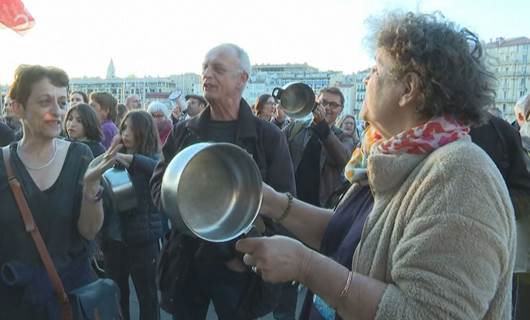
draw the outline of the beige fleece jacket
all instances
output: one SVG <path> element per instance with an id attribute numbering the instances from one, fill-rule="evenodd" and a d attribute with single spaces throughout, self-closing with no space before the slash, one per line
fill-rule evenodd
<path id="1" fill-rule="evenodd" d="M 373 210 L 366 221 L 361 240 L 353 258 L 352 270 L 379 280 L 388 284 L 379 304 L 376 319 L 405 319 L 409 320 L 444 319 L 510 319 L 511 307 L 511 285 L 515 248 L 515 225 L 513 208 L 503 178 L 485 152 L 466 138 L 442 147 L 427 155 L 393 155 L 375 154 L 370 157 L 368 163 L 369 180 L 375 199 Z"/>

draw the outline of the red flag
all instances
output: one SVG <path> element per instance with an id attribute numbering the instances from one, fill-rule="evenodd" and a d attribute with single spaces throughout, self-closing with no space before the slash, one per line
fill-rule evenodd
<path id="1" fill-rule="evenodd" d="M 0 0 L 0 24 L 13 30 L 21 35 L 25 34 L 27 31 L 33 27 L 35 23 L 34 19 L 29 12 L 25 7 L 21 0 Z"/>

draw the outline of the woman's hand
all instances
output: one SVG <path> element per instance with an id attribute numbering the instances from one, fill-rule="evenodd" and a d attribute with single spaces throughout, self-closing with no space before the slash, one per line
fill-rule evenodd
<path id="1" fill-rule="evenodd" d="M 303 282 L 306 279 L 312 253 L 311 249 L 305 247 L 302 243 L 295 239 L 283 236 L 266 237 L 246 238 L 239 240 L 236 244 L 236 249 L 241 252 L 245 253 L 243 260 L 246 265 L 254 266 L 264 280 L 274 283 L 293 281 Z"/>
<path id="2" fill-rule="evenodd" d="M 116 157 L 117 151 L 121 149 L 123 146 L 118 139 L 114 139 L 111 145 L 107 151 L 99 156 L 93 159 L 88 166 L 84 178 L 85 186 L 92 186 L 96 185 L 98 186 L 103 173 L 108 169 L 113 166 L 116 162 Z"/>
<path id="3" fill-rule="evenodd" d="M 123 166 L 123 167 L 128 168 L 130 167 L 134 158 L 133 154 L 116 153 L 116 162 L 117 162 Z"/>

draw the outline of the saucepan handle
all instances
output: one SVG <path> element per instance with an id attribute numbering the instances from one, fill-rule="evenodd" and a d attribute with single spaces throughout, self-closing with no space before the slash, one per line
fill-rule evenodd
<path id="1" fill-rule="evenodd" d="M 260 237 L 264 235 L 266 227 L 264 223 L 262 217 L 258 216 L 249 227 L 245 233 L 244 232 L 244 237 Z"/>
<path id="2" fill-rule="evenodd" d="M 279 100 L 281 97 L 281 95 L 283 91 L 283 89 L 278 87 L 275 87 L 272 91 L 272 95 L 275 99 Z"/>
<path id="3" fill-rule="evenodd" d="M 250 229 L 245 233 L 245 237 L 261 237 L 263 234 L 260 233 L 254 225 L 252 225 Z"/>

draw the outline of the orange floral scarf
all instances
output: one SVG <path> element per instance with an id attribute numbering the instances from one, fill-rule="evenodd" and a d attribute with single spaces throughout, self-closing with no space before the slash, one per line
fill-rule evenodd
<path id="1" fill-rule="evenodd" d="M 423 154 L 428 153 L 444 145 L 458 140 L 468 135 L 470 130 L 469 126 L 464 125 L 451 116 L 441 116 L 443 117 L 434 118 L 422 125 L 406 130 L 391 138 L 378 144 L 377 148 L 380 153 L 389 154 L 397 154 L 401 153 L 416 154 Z M 373 127 L 369 126 L 365 131 L 362 144 L 353 151 L 352 156 L 345 168 L 345 176 L 351 183 L 357 170 L 366 170 L 367 164 L 367 159 L 370 154 L 375 143 L 384 139 Z"/>

